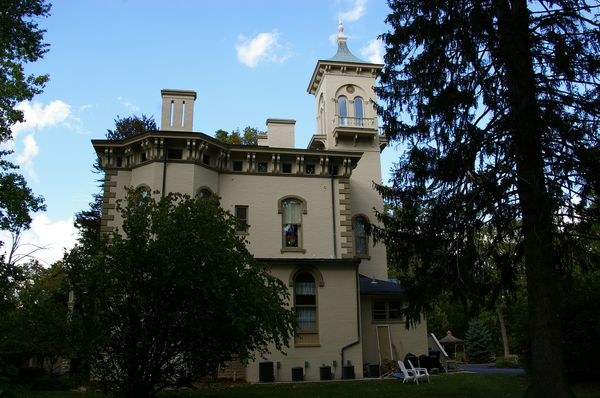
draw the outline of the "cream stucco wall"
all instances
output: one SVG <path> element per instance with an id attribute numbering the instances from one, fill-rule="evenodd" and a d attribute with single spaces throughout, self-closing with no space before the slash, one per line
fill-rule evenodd
<path id="1" fill-rule="evenodd" d="M 344 351 L 344 362 L 349 361 L 354 366 L 356 377 L 362 377 L 362 349 L 359 341 L 356 274 L 356 268 L 347 266 L 340 268 L 335 265 L 319 265 L 318 269 L 322 275 L 324 285 L 317 288 L 319 346 L 307 347 L 295 346 L 293 340 L 285 355 L 274 350 L 263 359 L 259 358 L 248 366 L 247 377 L 249 381 L 259 381 L 259 363 L 264 359 L 275 363 L 280 362 L 280 368 L 275 367 L 276 381 L 291 381 L 291 368 L 300 366 L 304 368 L 305 362 L 309 362 L 304 375 L 304 380 L 319 380 L 319 369 L 321 365 L 332 366 L 335 360 L 337 366 L 332 369 L 333 377 L 337 379 L 341 378 L 342 366 L 342 359 L 341 354 L 343 347 L 353 343 L 357 343 Z M 274 265 L 271 269 L 271 273 L 287 283 L 297 267 L 285 265 Z M 290 296 L 293 297 L 293 288 L 289 287 Z"/>
<path id="2" fill-rule="evenodd" d="M 249 226 L 247 238 L 249 242 L 249 249 L 256 257 L 315 258 L 334 258 L 333 237 L 333 220 L 331 191 L 332 179 L 316 177 L 302 178 L 290 176 L 272 176 L 268 177 L 257 175 L 227 174 L 221 174 L 219 181 L 219 193 L 222 207 L 233 213 L 235 205 L 243 205 L 248 206 L 248 222 Z M 282 252 L 282 216 L 278 211 L 278 200 L 290 196 L 298 197 L 304 200 L 306 204 L 306 214 L 302 214 L 302 248 L 306 252 Z M 337 183 L 334 179 L 334 201 L 337 194 L 335 188 Z M 336 232 L 339 236 L 339 227 Z M 338 236 L 337 240 L 338 244 L 340 240 Z"/>
<path id="3" fill-rule="evenodd" d="M 396 360 L 403 359 L 406 354 L 410 352 L 416 355 L 428 354 L 427 325 L 425 321 L 406 329 L 404 321 L 396 322 L 376 322 L 372 320 L 372 306 L 373 296 L 361 296 L 361 303 L 362 334 L 363 346 L 363 359 L 365 363 L 379 363 L 379 354 L 376 325 L 388 325 L 390 329 L 391 341 L 395 357 L 390 359 Z M 383 297 L 382 300 L 390 299 Z"/>

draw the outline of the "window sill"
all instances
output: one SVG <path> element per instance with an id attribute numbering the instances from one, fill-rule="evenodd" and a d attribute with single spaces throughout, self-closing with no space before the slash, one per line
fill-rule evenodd
<path id="1" fill-rule="evenodd" d="M 282 248 L 281 251 L 281 253 L 306 253 L 306 250 L 301 248 Z"/>

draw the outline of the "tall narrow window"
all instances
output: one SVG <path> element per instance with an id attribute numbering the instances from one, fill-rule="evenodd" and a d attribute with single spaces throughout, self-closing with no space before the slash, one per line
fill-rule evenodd
<path id="1" fill-rule="evenodd" d="M 367 227 L 368 223 L 364 215 L 355 217 L 353 226 L 354 232 L 355 255 L 363 257 L 368 255 L 368 238 Z"/>
<path id="2" fill-rule="evenodd" d="M 296 199 L 287 199 L 282 202 L 282 210 L 283 238 L 283 247 L 286 248 L 292 249 L 301 247 L 302 205 L 300 201 Z"/>
<path id="3" fill-rule="evenodd" d="M 315 278 L 308 272 L 301 272 L 296 277 L 294 281 L 294 301 L 297 320 L 298 330 L 299 333 L 313 333 L 317 331 L 317 312 L 316 289 Z"/>
<path id="4" fill-rule="evenodd" d="M 344 96 L 340 96 L 338 99 L 339 124 L 343 126 L 347 125 L 348 121 L 348 117 L 347 98 Z"/>
<path id="5" fill-rule="evenodd" d="M 354 114 L 355 118 L 356 126 L 363 126 L 363 120 L 364 116 L 363 107 L 363 101 L 361 97 L 356 97 L 354 100 Z"/>
<path id="6" fill-rule="evenodd" d="M 241 234 L 248 234 L 248 206 L 235 206 L 236 228 L 236 233 Z"/>

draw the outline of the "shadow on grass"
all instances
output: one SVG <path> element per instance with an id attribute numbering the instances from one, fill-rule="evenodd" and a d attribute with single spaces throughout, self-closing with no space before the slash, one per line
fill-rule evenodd
<path id="1" fill-rule="evenodd" d="M 481 398 L 509 398 L 522 396 L 528 384 L 527 375 L 481 374 L 464 374 L 437 375 L 431 377 L 431 384 L 403 384 L 401 380 L 369 380 L 291 383 L 271 384 L 249 384 L 220 382 L 201 385 L 198 389 L 192 390 L 166 391 L 158 394 L 159 398 L 262 398 L 268 397 L 297 398 L 389 398 L 396 397 L 409 398 L 453 398 L 458 397 Z M 23 391 L 19 396 L 25 398 L 56 398 L 63 397 L 98 398 L 107 396 L 99 393 Z M 575 385 L 574 390 L 578 398 L 595 398 L 600 396 L 600 383 Z"/>

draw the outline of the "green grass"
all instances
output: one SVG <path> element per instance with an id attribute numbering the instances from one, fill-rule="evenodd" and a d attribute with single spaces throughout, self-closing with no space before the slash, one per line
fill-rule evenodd
<path id="1" fill-rule="evenodd" d="M 527 386 L 528 380 L 525 375 L 469 374 L 453 374 L 447 375 L 432 376 L 430 384 L 404 384 L 398 380 L 384 380 L 346 381 L 315 383 L 310 382 L 290 384 L 258 384 L 254 385 L 244 384 L 211 383 L 196 390 L 187 390 L 174 392 L 168 391 L 159 394 L 159 398 L 263 398 L 267 397 L 300 398 L 362 398 L 398 398 L 453 398 L 457 397 L 480 398 L 509 398 L 522 396 Z M 100 393 L 58 392 L 22 391 L 17 396 L 24 398 L 96 398 L 107 397 Z M 580 398 L 594 398 L 600 396 L 600 384 L 574 386 L 575 395 Z"/>

